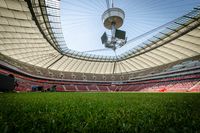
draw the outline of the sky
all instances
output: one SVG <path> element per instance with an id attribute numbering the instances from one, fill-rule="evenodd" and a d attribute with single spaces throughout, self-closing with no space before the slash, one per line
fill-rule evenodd
<path id="1" fill-rule="evenodd" d="M 70 49 L 83 52 L 84 51 L 96 50 L 101 49 L 105 49 L 101 42 L 101 37 L 104 32 L 110 33 L 110 31 L 106 30 L 102 23 L 101 16 L 105 10 L 107 10 L 106 0 L 61 0 L 61 23 L 64 36 L 67 46 Z M 128 41 L 138 36 L 158 27 L 179 17 L 187 13 L 200 4 L 200 0 L 114 0 L 114 6 L 122 9 L 125 13 L 125 18 L 123 26 L 120 29 L 125 31 L 128 38 Z M 122 53 L 136 46 L 140 43 L 136 42 L 128 44 L 117 50 L 118 53 Z M 104 55 L 112 55 L 115 53 L 111 50 L 107 49 L 99 52 L 87 52 L 91 54 Z"/>

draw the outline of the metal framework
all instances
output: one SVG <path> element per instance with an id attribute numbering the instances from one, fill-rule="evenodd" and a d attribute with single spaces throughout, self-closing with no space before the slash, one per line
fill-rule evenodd
<path id="1" fill-rule="evenodd" d="M 26 63 L 31 65 L 53 70 L 76 73 L 99 74 L 105 75 L 112 74 L 117 74 L 124 75 L 133 72 L 168 64 L 176 61 L 200 55 L 200 7 L 198 6 L 187 14 L 155 30 L 136 39 L 132 39 L 127 43 L 140 43 L 140 45 L 116 57 L 114 56 L 105 56 L 89 54 L 68 49 L 63 36 L 60 21 L 60 1 L 52 0 L 33 0 L 29 1 L 17 0 L 0 0 L 0 54 L 7 56 L 22 63 Z"/>
<path id="2" fill-rule="evenodd" d="M 57 41 L 62 43 L 58 43 L 58 47 L 61 48 L 62 53 L 68 56 L 70 56 L 74 58 L 91 60 L 96 59 L 94 60 L 105 61 L 119 61 L 127 59 L 134 55 L 140 51 L 145 51 L 146 48 L 158 42 L 163 40 L 168 37 L 176 33 L 180 33 L 178 31 L 184 28 L 185 28 L 191 23 L 199 20 L 200 16 L 200 11 L 198 5 L 197 7 L 187 14 L 170 22 L 167 23 L 144 34 L 138 37 L 129 40 L 127 43 L 131 44 L 132 43 L 140 43 L 137 46 L 117 56 L 106 56 L 89 54 L 84 52 L 81 52 L 70 49 L 65 46 L 67 46 L 63 37 L 62 33 L 62 29 L 60 24 L 54 23 L 51 24 L 51 28 L 56 27 L 60 30 L 59 31 L 55 31 L 53 32 L 62 36 L 61 38 L 57 37 L 56 38 L 60 41 Z M 57 8 L 48 8 L 47 13 L 48 18 L 52 18 L 51 19 L 50 23 L 51 22 L 55 20 L 51 17 L 55 15 L 56 14 L 58 15 L 54 18 L 59 18 L 60 11 L 59 4 L 60 6 L 60 1 L 50 0 L 44 0 L 51 5 L 58 5 Z M 109 0 L 108 3 L 109 5 Z"/>

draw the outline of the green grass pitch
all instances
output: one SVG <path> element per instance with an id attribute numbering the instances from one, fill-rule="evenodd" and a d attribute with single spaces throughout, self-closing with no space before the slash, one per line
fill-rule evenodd
<path id="1" fill-rule="evenodd" d="M 23 132 L 27 133 L 36 132 L 45 132 L 49 133 L 54 132 L 137 132 L 142 133 L 155 132 L 172 133 L 176 132 L 185 133 L 196 133 L 200 132 L 200 93 L 2 93 L 0 96 L 0 132 Z"/>

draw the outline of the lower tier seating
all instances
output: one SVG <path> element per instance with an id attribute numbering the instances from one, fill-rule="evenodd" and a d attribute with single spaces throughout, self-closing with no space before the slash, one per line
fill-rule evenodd
<path id="1" fill-rule="evenodd" d="M 57 84 L 39 83 L 35 82 L 31 82 L 24 80 L 19 80 L 18 78 L 18 86 L 16 87 L 16 91 L 31 91 L 33 86 L 43 86 L 44 90 L 46 90 L 50 88 L 54 85 L 56 85 L 56 91 L 62 92 L 73 91 L 85 92 L 86 91 L 109 91 L 113 92 L 118 91 L 127 91 L 146 92 L 200 92 L 200 79 L 196 79 L 192 80 L 193 79 L 188 80 L 172 81 L 164 81 L 166 82 L 158 81 L 154 82 L 130 84 L 114 85 L 96 85 L 98 84 L 92 85 L 94 84 L 88 85 L 81 84 L 77 85 L 73 84 L 69 85 L 62 84 L 62 85 Z"/>
<path id="2" fill-rule="evenodd" d="M 61 92 L 74 92 L 78 91 L 80 92 L 95 91 L 99 92 L 100 91 L 104 92 L 105 91 L 115 92 L 119 91 L 123 91 L 127 92 L 129 91 L 134 92 L 200 92 L 200 74 L 194 74 L 183 76 L 166 78 L 153 80 L 154 79 L 150 79 L 145 81 L 131 81 L 124 83 L 117 84 L 107 83 L 109 82 L 105 83 L 104 82 L 100 83 L 99 82 L 95 83 L 80 81 L 72 81 L 74 82 L 66 81 L 68 82 L 54 80 L 49 81 L 45 79 L 41 79 L 39 80 L 26 77 L 13 73 L 11 73 L 15 76 L 18 85 L 15 88 L 16 91 L 24 92 L 37 91 L 48 91 L 55 87 L 56 91 Z M 1 74 L 9 74 L 9 72 L 0 71 Z M 35 89 L 33 88 L 38 88 L 37 87 L 41 89 Z"/>

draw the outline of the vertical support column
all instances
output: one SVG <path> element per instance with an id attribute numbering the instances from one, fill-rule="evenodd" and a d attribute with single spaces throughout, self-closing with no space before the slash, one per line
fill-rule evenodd
<path id="1" fill-rule="evenodd" d="M 115 37 L 116 30 L 115 25 L 115 23 L 112 23 L 112 27 L 111 31 L 112 35 L 112 39 L 116 38 Z"/>
<path id="2" fill-rule="evenodd" d="M 116 48 L 116 40 L 115 36 L 116 30 L 115 23 L 113 21 L 111 31 L 112 36 L 111 41 L 111 45 L 113 45 L 113 48 L 112 48 L 115 52 Z"/>
<path id="3" fill-rule="evenodd" d="M 111 0 L 112 8 L 114 8 L 114 0 Z"/>

